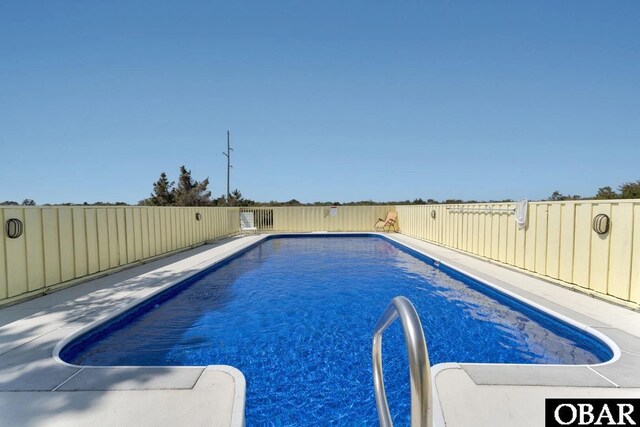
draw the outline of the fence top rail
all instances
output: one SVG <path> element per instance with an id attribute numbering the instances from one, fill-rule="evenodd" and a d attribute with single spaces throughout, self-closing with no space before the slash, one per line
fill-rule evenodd
<path id="1" fill-rule="evenodd" d="M 529 205 L 543 205 L 566 204 L 593 204 L 591 205 L 608 204 L 612 205 L 619 204 L 640 204 L 640 199 L 584 199 L 582 200 L 542 201 L 528 201 Z M 474 208 L 472 207 L 497 206 L 514 205 L 518 202 L 501 202 L 479 203 L 472 202 L 470 203 L 458 203 L 446 204 L 442 203 L 438 204 L 408 205 L 404 205 L 400 204 L 394 206 L 397 208 L 404 208 L 421 207 L 453 209 L 459 207 Z"/>

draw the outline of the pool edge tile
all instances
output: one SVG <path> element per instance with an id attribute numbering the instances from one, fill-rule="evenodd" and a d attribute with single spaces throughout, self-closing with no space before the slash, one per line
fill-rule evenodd
<path id="1" fill-rule="evenodd" d="M 632 353 L 626 351 L 622 351 L 620 359 L 615 362 L 616 363 L 595 366 L 591 367 L 594 371 L 612 381 L 620 388 L 640 388 L 640 376 L 631 374 L 640 372 L 640 355 Z"/>
<path id="2" fill-rule="evenodd" d="M 193 389 L 205 368 L 199 367 L 137 367 L 84 367 L 81 372 L 71 378 L 59 387 L 57 391 L 102 391 L 147 390 L 172 390 Z"/>
<path id="3" fill-rule="evenodd" d="M 553 386 L 576 387 L 593 387 L 610 388 L 615 386 L 585 366 L 562 366 L 554 365 L 550 366 L 540 365 L 511 365 L 481 364 L 459 364 L 476 385 L 503 385 L 526 386 Z"/>
<path id="4" fill-rule="evenodd" d="M 77 373 L 81 368 L 71 367 L 60 364 L 50 357 L 46 357 L 11 366 L 0 369 L 0 391 L 6 392 L 9 391 L 51 391 Z"/>

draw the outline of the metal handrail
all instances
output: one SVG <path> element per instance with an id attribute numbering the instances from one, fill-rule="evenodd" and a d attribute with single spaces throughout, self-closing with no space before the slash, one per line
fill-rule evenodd
<path id="1" fill-rule="evenodd" d="M 426 344 L 419 316 L 410 301 L 406 297 L 398 296 L 393 299 L 375 326 L 373 338 L 372 358 L 375 395 L 378 414 L 381 427 L 393 427 L 385 391 L 382 364 L 382 333 L 399 317 L 403 328 L 408 354 L 410 369 L 411 399 L 411 427 L 432 427 L 431 409 L 432 405 L 430 367 Z"/>

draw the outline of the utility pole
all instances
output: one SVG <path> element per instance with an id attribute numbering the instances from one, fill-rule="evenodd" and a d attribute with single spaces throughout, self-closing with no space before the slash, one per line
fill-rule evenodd
<path id="1" fill-rule="evenodd" d="M 232 167 L 230 163 L 230 152 L 234 150 L 230 147 L 230 133 L 231 132 L 227 131 L 227 152 L 225 152 L 221 153 L 227 157 L 227 189 L 226 204 L 229 205 L 230 195 L 230 168 Z"/>

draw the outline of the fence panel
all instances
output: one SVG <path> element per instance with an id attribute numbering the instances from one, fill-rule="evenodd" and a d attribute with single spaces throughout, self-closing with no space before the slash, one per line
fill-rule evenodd
<path id="1" fill-rule="evenodd" d="M 630 292 L 630 300 L 636 302 L 640 302 L 640 203 L 633 205 L 633 237 L 632 250 L 631 269 Z"/>
<path id="2" fill-rule="evenodd" d="M 591 204 L 581 204 L 576 204 L 575 215 L 575 230 L 573 276 L 573 283 L 585 288 L 589 288 L 591 237 L 590 223 L 591 225 Z"/>
<path id="3" fill-rule="evenodd" d="M 44 252 L 42 230 L 42 220 L 41 211 L 37 211 L 32 209 L 26 209 L 24 213 L 24 232 L 26 243 L 27 271 L 27 277 L 28 281 L 27 286 L 28 292 L 38 288 L 45 280 Z"/>
<path id="4" fill-rule="evenodd" d="M 515 222 L 513 212 L 514 204 L 488 204 L 397 206 L 402 233 L 448 247 L 457 249 L 588 289 L 599 293 L 635 303 L 640 303 L 640 201 L 635 200 L 619 201 L 574 201 L 529 203 L 527 225 L 521 230 Z M 606 214 L 610 219 L 610 231 L 604 234 L 597 234 L 593 229 L 593 220 L 596 214 Z M 430 211 L 436 211 L 436 221 L 430 215 Z M 420 226 L 426 222 L 426 229 Z"/>
<path id="5" fill-rule="evenodd" d="M 342 232 L 353 231 L 374 231 L 374 226 L 378 218 L 386 218 L 387 213 L 394 207 L 386 206 L 339 206 L 335 207 L 325 206 L 298 206 L 294 207 L 252 208 L 242 208 L 243 211 L 254 211 L 254 222 L 258 230 L 268 230 L 297 232 L 330 231 Z M 266 218 L 267 226 L 263 226 L 260 218 Z M 411 220 L 408 216 L 405 220 L 410 224 Z M 273 219 L 269 220 L 271 214 Z"/>
<path id="6" fill-rule="evenodd" d="M 44 251 L 45 285 L 52 285 L 62 281 L 61 269 L 59 227 L 57 210 L 53 209 L 42 209 L 42 223 Z"/>
<path id="7" fill-rule="evenodd" d="M 11 239 L 6 238 L 6 233 L 3 232 L 3 237 L 5 240 L 5 246 L 7 285 L 8 285 L 7 296 L 12 297 L 28 291 L 27 284 L 27 265 L 26 240 L 23 232 L 23 237 L 19 238 Z M 24 223 L 24 209 L 17 208 L 4 209 L 4 223 L 10 219 L 16 218 Z"/>
<path id="8" fill-rule="evenodd" d="M 610 254 L 609 257 L 610 262 L 608 275 L 608 293 L 622 299 L 630 299 L 630 291 L 633 248 L 633 232 L 630 232 L 629 228 L 621 227 L 618 224 L 628 224 L 633 225 L 633 205 L 629 204 L 613 204 L 611 207 L 611 217 L 616 219 L 616 223 L 612 225 L 611 230 Z"/>
<path id="9" fill-rule="evenodd" d="M 559 259 L 559 269 L 558 278 L 563 281 L 573 283 L 574 247 L 576 222 L 575 224 L 575 203 L 568 203 L 561 206 L 560 244 Z"/>
<path id="10" fill-rule="evenodd" d="M 212 239 L 236 233 L 239 227 L 239 210 L 235 208 L 181 208 L 135 207 L 4 207 L 0 209 L 3 233 L 0 243 L 0 304 L 42 292 L 45 288 L 54 287 L 70 281 L 178 249 L 182 249 Z M 9 238 L 5 229 L 7 220 L 15 218 L 23 223 L 23 234 L 17 238 Z M 200 213 L 200 219 L 196 219 L 196 213 Z"/>

